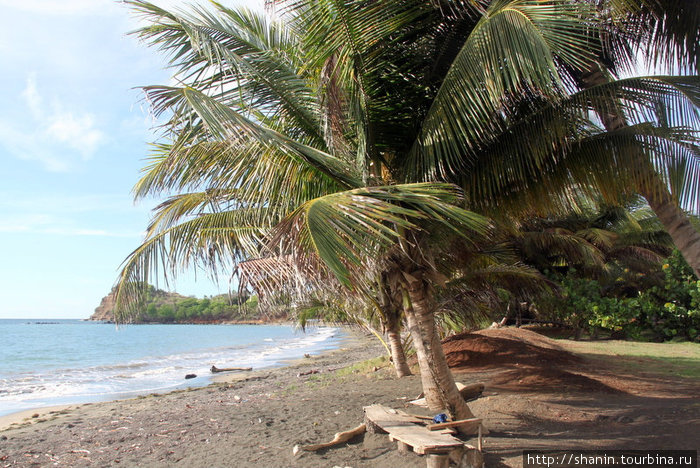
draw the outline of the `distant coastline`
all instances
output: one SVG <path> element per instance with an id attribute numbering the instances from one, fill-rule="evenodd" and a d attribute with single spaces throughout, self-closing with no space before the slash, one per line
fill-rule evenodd
<path id="1" fill-rule="evenodd" d="M 258 324 L 285 323 L 289 317 L 285 314 L 272 315 L 261 313 L 256 296 L 233 296 L 225 294 L 200 299 L 181 295 L 177 293 L 164 291 L 148 285 L 146 299 L 140 311 L 128 320 L 129 323 L 142 324 Z M 116 290 L 112 289 L 110 293 L 104 297 L 88 320 L 109 323 L 115 323 Z"/>

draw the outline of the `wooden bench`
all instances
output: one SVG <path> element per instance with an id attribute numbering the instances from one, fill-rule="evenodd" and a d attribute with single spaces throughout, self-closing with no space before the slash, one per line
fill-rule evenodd
<path id="1" fill-rule="evenodd" d="M 427 468 L 443 468 L 449 466 L 449 453 L 457 449 L 465 448 L 464 442 L 454 437 L 452 428 L 447 426 L 435 425 L 431 428 L 424 425 L 425 420 L 407 413 L 380 405 L 371 405 L 364 408 L 367 430 L 371 432 L 378 432 L 378 429 L 387 433 L 391 441 L 396 441 L 400 452 L 406 453 L 412 449 L 415 453 L 427 456 Z M 482 420 L 470 420 L 470 424 L 480 424 Z"/>

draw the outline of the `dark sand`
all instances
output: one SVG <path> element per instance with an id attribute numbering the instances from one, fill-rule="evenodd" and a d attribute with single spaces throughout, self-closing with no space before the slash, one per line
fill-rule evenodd
<path id="1" fill-rule="evenodd" d="M 293 446 L 330 441 L 336 432 L 352 429 L 363 421 L 363 406 L 379 403 L 401 409 L 420 393 L 420 380 L 415 376 L 397 380 L 387 363 L 347 367 L 356 362 L 383 355 L 384 350 L 375 338 L 358 334 L 339 350 L 282 368 L 229 375 L 230 382 L 218 382 L 208 387 L 132 399 L 37 412 L 39 416 L 0 432 L 0 467 L 94 466 L 157 467 L 426 467 L 425 458 L 412 453 L 400 455 L 386 435 L 366 434 L 340 446 L 315 453 L 292 454 Z M 645 375 L 626 375 L 615 369 L 572 355 L 546 338 L 528 331 L 490 330 L 458 342 L 453 340 L 444 345 L 458 381 L 465 383 L 486 382 L 484 397 L 469 404 L 476 415 L 483 418 L 491 432 L 485 439 L 486 466 L 522 466 L 522 450 L 574 448 L 697 449 L 700 430 L 700 392 L 697 381 Z M 297 375 L 312 370 L 319 370 L 318 374 Z"/>

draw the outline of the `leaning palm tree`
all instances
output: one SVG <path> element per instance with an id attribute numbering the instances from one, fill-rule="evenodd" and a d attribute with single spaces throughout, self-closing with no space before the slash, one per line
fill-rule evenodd
<path id="1" fill-rule="evenodd" d="M 401 297 L 389 290 L 386 276 L 379 272 L 373 281 L 366 282 L 359 294 L 346 294 L 342 286 L 337 281 L 320 271 L 309 271 L 301 275 L 292 258 L 288 256 L 257 258 L 241 262 L 236 268 L 240 291 L 249 287 L 258 292 L 264 307 L 272 306 L 277 302 L 275 297 L 281 294 L 294 299 L 295 306 L 289 310 L 292 316 L 303 328 L 308 319 L 313 318 L 334 322 L 342 321 L 360 324 L 380 338 L 389 353 L 398 378 L 411 375 L 401 336 L 401 326 L 402 316 Z M 388 344 L 382 339 L 374 326 L 377 322 L 381 330 L 387 337 Z"/>
<path id="2" fill-rule="evenodd" d="M 620 74 L 631 74 L 640 63 L 645 67 L 677 71 L 692 75 L 696 83 L 700 60 L 700 4 L 693 0 L 606 0 L 597 3 L 602 27 L 591 37 L 602 44 L 599 57 L 575 77 L 577 84 L 585 89 L 605 87 Z M 661 155 L 648 151 L 643 141 L 629 147 L 627 162 L 635 167 L 630 182 L 636 193 L 644 197 L 696 275 L 700 278 L 700 232 L 693 227 L 687 213 L 700 214 L 700 156 L 696 141 L 674 148 L 670 144 Z M 696 90 L 688 89 L 687 94 L 694 107 L 677 109 L 661 95 L 656 96 L 657 115 L 643 120 L 653 121 L 659 126 L 687 125 L 698 134 L 697 104 L 700 100 Z M 598 114 L 603 126 L 610 131 L 625 132 L 640 121 L 636 110 L 631 110 L 622 100 L 610 99 L 606 104 L 600 103 L 592 109 Z"/>
<path id="3" fill-rule="evenodd" d="M 293 289 L 301 294 L 331 280 L 352 293 L 365 294 L 379 275 L 391 295 L 399 298 L 417 354 L 428 405 L 464 418 L 473 415 L 459 394 L 445 361 L 435 323 L 435 291 L 447 276 L 440 272 L 434 253 L 436 225 L 465 240 L 489 235 L 489 221 L 465 208 L 496 214 L 503 210 L 568 209 L 576 205 L 579 191 L 594 191 L 601 181 L 596 172 L 581 168 L 589 155 L 601 148 L 619 153 L 629 139 L 665 140 L 686 144 L 686 134 L 673 127 L 638 125 L 622 135 L 608 133 L 590 120 L 590 109 L 616 95 L 645 110 L 661 95 L 682 101 L 696 84 L 673 78 L 649 78 L 575 93 L 571 70 L 581 70 L 598 55 L 589 40 L 589 31 L 596 26 L 596 15 L 585 3 L 556 0 L 546 3 L 530 0 L 359 1 L 303 0 L 279 2 L 279 23 L 249 12 L 230 10 L 214 2 L 215 12 L 193 6 L 189 12 L 170 12 L 140 0 L 127 2 L 150 23 L 138 32 L 143 40 L 170 55 L 176 85 L 144 88 L 156 115 L 165 116 L 164 134 L 135 189 L 136 197 L 171 195 L 156 209 L 145 240 L 125 261 L 117 297 L 124 319 L 139 301 L 139 286 L 163 267 L 168 274 L 195 264 L 213 272 L 232 271 L 241 261 L 252 259 L 285 259 L 293 276 Z M 272 280 L 279 262 L 270 260 L 271 269 L 259 277 Z M 625 189 L 620 181 L 606 189 L 610 197 Z"/>

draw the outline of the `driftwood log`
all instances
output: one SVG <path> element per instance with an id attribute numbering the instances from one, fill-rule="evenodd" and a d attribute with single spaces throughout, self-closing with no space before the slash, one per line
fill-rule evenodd
<path id="1" fill-rule="evenodd" d="M 485 387 L 483 383 L 478 383 L 474 384 L 468 385 L 459 390 L 461 395 L 465 401 L 469 401 L 480 397 L 483 392 Z"/>
<path id="2" fill-rule="evenodd" d="M 251 371 L 253 367 L 241 367 L 221 368 L 217 368 L 216 366 L 212 366 L 209 370 L 213 373 L 216 373 L 234 371 Z"/>
<path id="3" fill-rule="evenodd" d="M 295 445 L 292 452 L 296 455 L 300 451 L 316 451 L 338 445 L 348 441 L 357 436 L 366 432 L 366 425 L 363 423 L 355 428 L 347 431 L 336 433 L 332 441 L 325 443 L 302 446 Z"/>
<path id="4" fill-rule="evenodd" d="M 465 401 L 470 401 L 479 398 L 482 394 L 485 387 L 483 383 L 470 384 L 466 386 L 461 383 L 457 382 L 456 385 L 461 395 Z M 409 403 L 414 405 L 423 407 L 427 407 L 427 403 L 425 399 L 422 394 L 419 398 L 415 400 L 409 401 Z"/>

